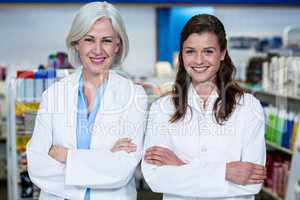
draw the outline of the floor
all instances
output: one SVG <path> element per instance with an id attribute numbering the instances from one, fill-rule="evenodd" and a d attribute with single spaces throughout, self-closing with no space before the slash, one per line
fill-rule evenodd
<path id="1" fill-rule="evenodd" d="M 148 191 L 141 191 L 139 192 L 138 193 L 138 199 L 136 200 L 162 200 L 162 195 L 157 193 L 155 193 Z M 0 181 L 0 200 L 6 200 L 8 199 L 7 194 L 7 189 L 6 182 L 4 181 Z M 255 199 L 258 200 L 268 200 L 272 199 L 268 196 L 264 194 L 260 193 L 261 194 L 257 195 Z"/>

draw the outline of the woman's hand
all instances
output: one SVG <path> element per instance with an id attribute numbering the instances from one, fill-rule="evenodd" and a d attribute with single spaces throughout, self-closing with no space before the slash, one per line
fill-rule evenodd
<path id="1" fill-rule="evenodd" d="M 60 146 L 53 145 L 50 149 L 48 153 L 48 155 L 59 162 L 63 163 L 64 164 L 66 163 L 68 150 L 67 148 Z"/>
<path id="2" fill-rule="evenodd" d="M 111 150 L 111 152 L 124 151 L 126 151 L 128 153 L 135 152 L 137 148 L 136 143 L 135 145 L 132 141 L 132 139 L 128 138 L 122 138 L 118 140 L 114 145 Z"/>
<path id="3" fill-rule="evenodd" d="M 165 165 L 169 165 L 180 166 L 186 164 L 176 156 L 174 152 L 167 148 L 162 147 L 158 146 L 153 146 L 149 148 L 148 148 L 145 153 L 144 158 L 147 163 L 159 166 Z"/>
<path id="4" fill-rule="evenodd" d="M 231 162 L 226 164 L 226 180 L 227 180 L 236 184 L 242 185 L 255 184 L 259 184 L 263 183 L 266 178 L 266 170 L 264 166 L 248 162 L 242 162 L 238 161 L 236 162 Z"/>

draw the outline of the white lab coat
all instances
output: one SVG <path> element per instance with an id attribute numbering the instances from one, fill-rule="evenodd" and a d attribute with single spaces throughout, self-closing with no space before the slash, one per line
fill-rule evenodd
<path id="1" fill-rule="evenodd" d="M 91 187 L 90 200 L 136 200 L 136 190 L 134 178 L 134 172 L 136 167 L 140 161 L 142 155 L 143 137 L 145 125 L 147 109 L 147 97 L 142 87 L 137 85 L 113 72 L 110 72 L 105 92 L 98 112 L 94 124 L 90 150 L 76 150 L 76 120 L 78 87 L 81 70 L 52 85 L 49 89 L 44 92 L 36 120 L 33 135 L 27 147 L 28 171 L 32 182 L 41 188 L 41 192 L 40 199 L 53 200 L 61 200 L 65 198 L 73 200 L 83 200 L 86 188 Z M 124 151 L 112 153 L 110 150 L 117 140 L 126 137 L 130 137 L 137 146 L 137 151 L 129 154 Z M 52 145 L 60 145 L 69 148 L 66 165 L 59 163 L 48 155 L 48 151 Z"/>
<path id="2" fill-rule="evenodd" d="M 247 161 L 263 165 L 265 164 L 265 155 L 266 153 L 264 135 L 264 115 L 263 110 L 258 100 L 250 94 L 245 94 L 241 99 L 228 121 L 222 126 L 217 124 L 213 113 L 212 112 L 214 103 L 218 95 L 215 89 L 209 97 L 206 109 L 203 109 L 203 101 L 198 96 L 191 85 L 188 92 L 188 103 L 189 107 L 185 118 L 175 123 L 169 123 L 170 115 L 175 111 L 170 96 L 166 96 L 153 103 L 149 115 L 144 150 L 154 145 L 163 146 L 169 148 L 181 159 L 188 164 L 179 167 L 175 166 L 163 166 L 159 167 L 142 161 L 142 171 L 147 183 L 154 192 L 164 193 L 164 200 L 226 199 L 237 200 L 254 199 L 254 195 L 260 191 L 262 184 L 244 186 L 234 184 L 225 180 L 225 164 L 232 161 Z"/>

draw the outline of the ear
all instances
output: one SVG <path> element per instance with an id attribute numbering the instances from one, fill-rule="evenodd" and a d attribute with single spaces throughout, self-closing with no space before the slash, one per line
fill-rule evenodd
<path id="1" fill-rule="evenodd" d="M 221 54 L 221 60 L 222 62 L 225 58 L 226 52 L 227 54 L 227 49 L 226 49 L 222 51 Z"/>
<path id="2" fill-rule="evenodd" d="M 115 53 L 117 54 L 119 52 L 121 44 L 121 41 L 119 37 L 118 37 L 116 41 L 116 44 L 114 52 Z"/>
<path id="3" fill-rule="evenodd" d="M 79 51 L 78 41 L 77 41 L 73 43 L 73 47 L 74 45 L 75 50 Z"/>

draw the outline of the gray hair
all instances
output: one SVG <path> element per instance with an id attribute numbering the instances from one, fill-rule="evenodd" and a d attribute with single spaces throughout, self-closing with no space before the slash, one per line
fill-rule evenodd
<path id="1" fill-rule="evenodd" d="M 69 56 L 69 60 L 71 64 L 75 67 L 81 66 L 81 61 L 79 56 L 79 52 L 75 48 L 75 46 L 80 39 L 87 34 L 96 21 L 104 17 L 110 19 L 114 30 L 118 35 L 120 39 L 120 47 L 118 53 L 117 53 L 113 64 L 117 65 L 122 63 L 126 57 L 128 53 L 129 49 L 129 42 L 125 27 L 121 16 L 119 12 L 112 4 L 105 2 L 92 2 L 83 6 L 76 15 L 74 19 L 70 30 L 68 35 L 66 39 L 66 44 L 68 48 Z"/>

